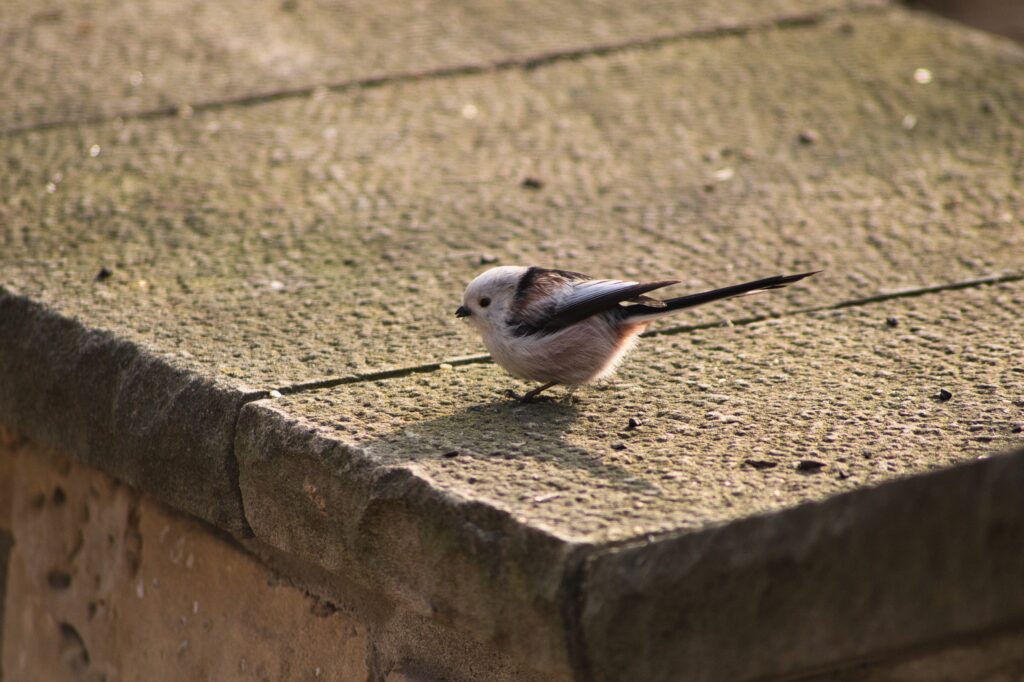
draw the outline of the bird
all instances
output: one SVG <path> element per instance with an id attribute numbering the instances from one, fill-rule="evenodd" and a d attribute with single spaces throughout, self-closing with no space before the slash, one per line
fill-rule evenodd
<path id="1" fill-rule="evenodd" d="M 473 279 L 465 289 L 462 302 L 455 312 L 455 316 L 468 322 L 479 333 L 493 360 L 516 378 L 542 384 L 523 395 L 509 394 L 523 402 L 529 402 L 551 387 L 561 385 L 573 388 L 598 381 L 612 375 L 651 321 L 692 307 L 715 301 L 784 287 L 821 271 L 774 276 L 716 289 L 662 300 L 647 295 L 651 292 L 679 283 L 679 279 L 644 282 L 594 278 L 578 272 L 534 266 L 506 266 L 491 267 Z"/>

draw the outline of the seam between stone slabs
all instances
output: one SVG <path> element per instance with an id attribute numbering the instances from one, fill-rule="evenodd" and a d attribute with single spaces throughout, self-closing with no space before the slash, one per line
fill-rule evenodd
<path id="1" fill-rule="evenodd" d="M 593 57 L 601 57 L 633 50 L 648 50 L 668 44 L 690 40 L 710 40 L 722 37 L 745 35 L 762 30 L 800 28 L 818 25 L 831 17 L 887 11 L 894 6 L 889 0 L 864 0 L 849 7 L 786 15 L 747 23 L 727 23 L 653 35 L 616 42 L 597 43 L 576 48 L 548 51 L 482 62 L 457 64 L 426 69 L 316 83 L 304 86 L 191 103 L 185 102 L 133 112 L 45 121 L 0 129 L 0 137 L 75 126 L 100 124 L 116 120 L 151 120 L 238 107 L 254 106 L 282 100 L 309 96 L 319 90 L 338 92 L 429 80 L 453 78 L 519 69 L 530 70 L 565 61 L 577 61 Z"/>
<path id="2" fill-rule="evenodd" d="M 957 282 L 898 290 L 858 299 L 853 299 L 827 305 L 799 308 L 779 313 L 753 316 L 738 319 L 677 326 L 645 333 L 641 337 L 673 336 L 707 329 L 748 325 L 769 320 L 870 305 L 876 303 L 997 284 L 1024 281 L 1024 272 L 998 274 Z M 440 360 L 422 364 L 297 383 L 287 384 L 263 391 L 249 401 L 267 398 L 272 390 L 283 395 L 288 395 L 352 384 L 374 382 L 433 372 L 443 368 L 479 364 L 489 364 L 493 361 L 487 353 Z"/>

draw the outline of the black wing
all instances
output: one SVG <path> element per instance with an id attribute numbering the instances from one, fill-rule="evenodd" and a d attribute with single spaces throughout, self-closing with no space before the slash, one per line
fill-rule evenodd
<path id="1" fill-rule="evenodd" d="M 677 283 L 673 280 L 643 283 L 631 281 L 607 280 L 595 280 L 579 273 L 539 268 L 530 268 L 521 280 L 513 302 L 513 314 L 509 324 L 521 335 L 540 333 L 553 333 L 600 313 L 619 306 L 620 302 L 640 299 L 655 307 L 659 302 L 643 297 L 645 293 Z"/>

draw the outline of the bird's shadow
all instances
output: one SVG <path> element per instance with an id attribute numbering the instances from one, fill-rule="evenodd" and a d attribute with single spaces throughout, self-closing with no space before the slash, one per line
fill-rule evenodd
<path id="1" fill-rule="evenodd" d="M 447 459 L 457 461 L 463 458 L 491 460 L 496 458 L 518 462 L 547 462 L 568 470 L 581 471 L 606 482 L 619 489 L 650 492 L 654 487 L 627 469 L 617 465 L 600 454 L 571 443 L 566 437 L 582 417 L 576 397 L 570 397 L 555 399 L 549 398 L 526 404 L 507 398 L 466 407 L 450 415 L 418 422 L 409 422 L 365 445 L 372 451 L 387 452 L 392 463 L 419 462 Z"/>

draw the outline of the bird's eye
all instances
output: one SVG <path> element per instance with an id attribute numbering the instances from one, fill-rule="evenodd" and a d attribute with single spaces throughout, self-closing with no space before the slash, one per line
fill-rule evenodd
<path id="1" fill-rule="evenodd" d="M 486 297 L 479 299 L 479 305 L 484 308 L 488 307 L 491 303 L 491 299 L 487 297 Z"/>

